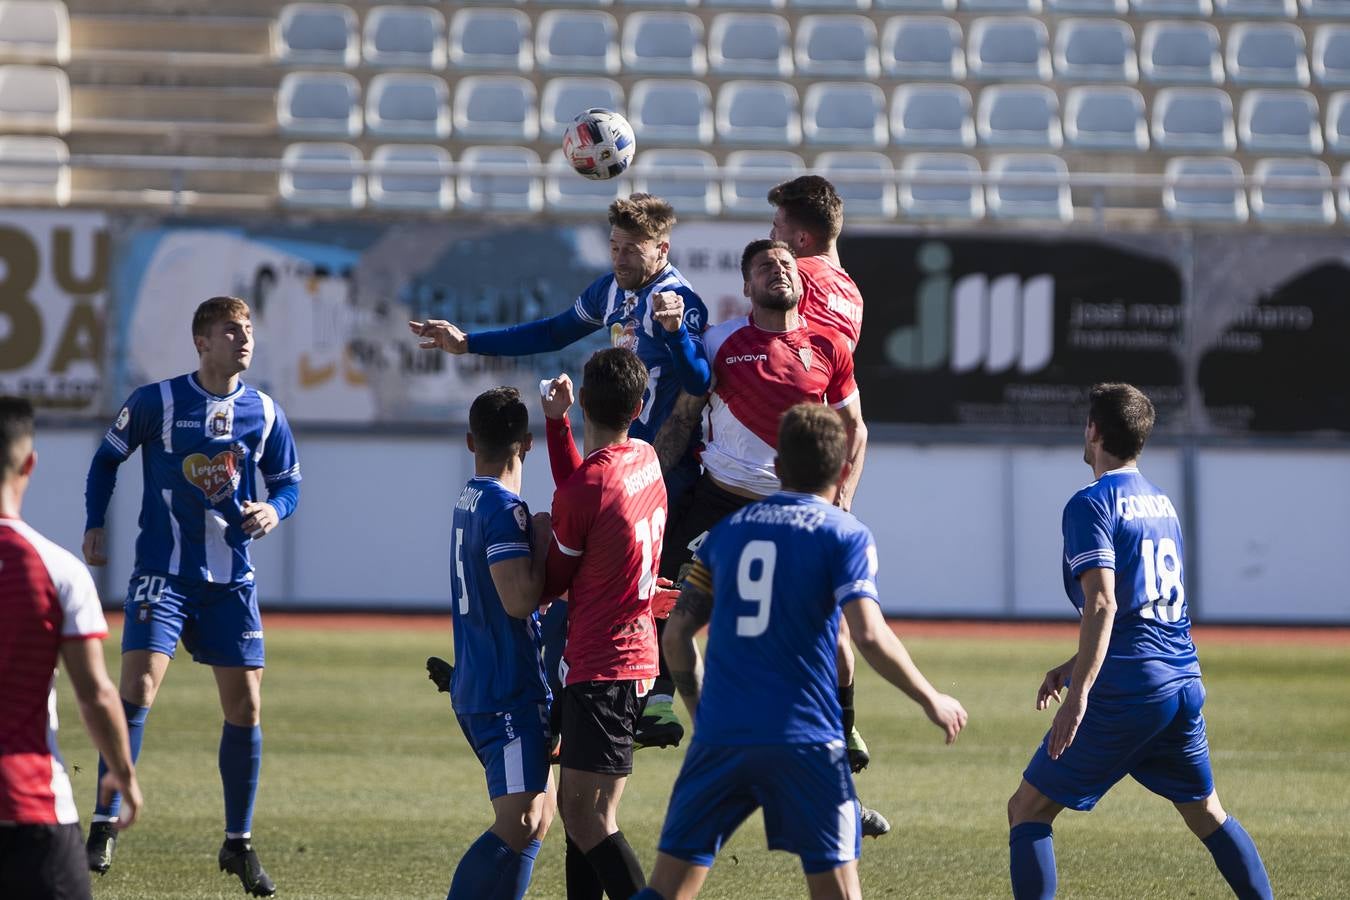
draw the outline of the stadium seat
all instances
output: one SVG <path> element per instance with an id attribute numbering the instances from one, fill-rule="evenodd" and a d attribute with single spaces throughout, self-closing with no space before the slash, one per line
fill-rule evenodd
<path id="1" fill-rule="evenodd" d="M 418 73 L 387 73 L 372 77 L 368 87 L 366 97 L 366 125 L 371 135 L 382 137 L 444 139 L 450 135 L 449 91 L 445 81 L 437 75 Z"/>
<path id="2" fill-rule="evenodd" d="M 1325 133 L 1327 151 L 1340 155 L 1350 155 L 1350 90 L 1331 94 L 1327 102 Z"/>
<path id="3" fill-rule="evenodd" d="M 882 68 L 888 77 L 907 79 L 926 79 L 960 81 L 966 78 L 966 61 L 961 27 L 955 20 L 943 17 L 917 16 L 895 16 L 888 20 L 882 32 L 880 50 Z"/>
<path id="4" fill-rule="evenodd" d="M 550 156 L 548 163 L 549 173 L 545 180 L 545 202 L 549 209 L 566 213 L 586 211 L 603 213 L 613 201 L 626 194 L 625 183 L 621 178 L 594 180 L 580 175 L 572 168 L 562 150 L 557 148 Z"/>
<path id="5" fill-rule="evenodd" d="M 1058 24 L 1054 48 L 1054 66 L 1056 78 L 1062 80 L 1134 83 L 1138 75 L 1133 30 L 1124 21 L 1104 19 L 1069 19 Z"/>
<path id="6" fill-rule="evenodd" d="M 894 169 L 890 159 L 885 154 L 873 152 L 831 151 L 816 156 L 814 168 L 833 183 L 840 197 L 844 200 L 846 210 L 850 219 L 856 216 L 885 219 L 894 218 L 898 211 L 897 193 L 894 182 Z"/>
<path id="7" fill-rule="evenodd" d="M 1336 213 L 1330 169 L 1324 162 L 1314 159 L 1264 159 L 1257 162 L 1253 172 L 1253 184 L 1250 190 L 1250 204 L 1253 215 L 1258 221 L 1318 225 L 1330 225 L 1336 221 Z M 1266 182 L 1283 178 L 1310 179 L 1315 183 L 1305 186 L 1283 186 Z"/>
<path id="8" fill-rule="evenodd" d="M 721 197 L 718 183 L 711 173 L 717 169 L 716 159 L 708 152 L 701 150 L 647 149 L 637 155 L 633 168 L 635 191 L 651 193 L 666 199 L 679 215 L 717 216 L 721 211 Z"/>
<path id="9" fill-rule="evenodd" d="M 1223 84 L 1224 72 L 1219 48 L 1220 38 L 1218 31 L 1213 25 L 1202 22 L 1179 22 L 1153 21 L 1146 25 L 1142 34 L 1139 56 L 1141 69 L 1146 80 L 1158 83 Z"/>
<path id="10" fill-rule="evenodd" d="M 704 5 L 709 7 L 766 10 L 782 10 L 786 5 L 786 0 L 704 0 Z"/>
<path id="11" fill-rule="evenodd" d="M 1167 162 L 1164 172 L 1163 206 L 1168 217 L 1174 221 L 1242 223 L 1248 220 L 1248 208 L 1245 191 L 1242 185 L 1243 171 L 1236 160 L 1219 157 L 1176 157 Z M 1225 178 L 1231 180 L 1231 184 L 1197 184 L 1196 178 Z"/>
<path id="12" fill-rule="evenodd" d="M 1309 70 L 1305 50 L 1305 40 L 1302 30 L 1295 25 L 1284 23 L 1241 23 L 1231 28 L 1227 40 L 1226 63 L 1229 81 L 1239 85 L 1307 86 L 1309 82 Z"/>
<path id="13" fill-rule="evenodd" d="M 365 62 L 369 65 L 439 70 L 445 67 L 447 56 L 445 19 L 439 11 L 432 7 L 410 6 L 376 6 L 367 13 L 364 24 L 362 45 Z"/>
<path id="14" fill-rule="evenodd" d="M 719 75 L 785 78 L 793 75 L 793 63 L 790 39 L 791 30 L 786 19 L 779 15 L 759 13 L 721 13 L 714 18 L 710 27 L 708 41 L 708 56 L 712 71 Z"/>
<path id="15" fill-rule="evenodd" d="M 795 54 L 797 73 L 802 76 L 817 77 L 842 77 L 875 80 L 880 74 L 876 27 L 870 18 L 854 15 L 807 15 L 797 20 L 795 36 Z"/>
<path id="16" fill-rule="evenodd" d="M 1007 14 L 1012 13 L 1038 14 L 1042 12 L 1042 0 L 960 0 L 960 7 L 962 12 Z"/>
<path id="17" fill-rule="evenodd" d="M 1179 16 L 1205 18 L 1212 14 L 1212 0 L 1130 0 L 1133 14 L 1137 17 L 1145 19 L 1157 16 Z"/>
<path id="18" fill-rule="evenodd" d="M 993 179 L 986 187 L 987 209 L 990 217 L 996 219 L 1027 219 L 1068 223 L 1074 219 L 1070 188 L 1067 182 L 1068 166 L 1060 157 L 1050 154 L 1008 154 L 993 156 L 990 165 L 990 174 Z M 1020 175 L 1064 179 L 1057 183 L 1006 183 L 1000 180 L 1006 176 L 1015 180 Z"/>
<path id="19" fill-rule="evenodd" d="M 71 128 L 71 96 L 67 73 L 57 67 L 11 64 L 0 66 L 0 131 L 39 132 L 66 134 Z"/>
<path id="20" fill-rule="evenodd" d="M 460 174 L 457 179 L 457 201 L 461 208 L 478 211 L 537 213 L 543 209 L 543 192 L 540 179 L 527 171 L 540 163 L 538 155 L 530 148 L 511 146 L 489 146 L 477 145 L 466 149 L 460 156 L 460 166 L 487 166 L 491 171 L 475 174 Z"/>
<path id="21" fill-rule="evenodd" d="M 277 124 L 284 134 L 324 137 L 356 137 L 362 132 L 362 116 L 360 102 L 361 89 L 358 81 L 350 74 L 335 72 L 290 72 L 282 79 L 277 96 Z"/>
<path id="22" fill-rule="evenodd" d="M 973 220 L 982 218 L 984 214 L 984 190 L 980 183 L 969 179 L 980 176 L 980 167 L 975 158 L 962 154 L 936 153 L 912 153 L 904 159 L 900 171 L 903 176 L 937 177 L 952 176 L 952 182 L 924 180 L 913 181 L 902 179 L 899 188 L 899 202 L 902 215 L 910 217 Z"/>
<path id="23" fill-rule="evenodd" d="M 381 145 L 375 149 L 371 157 L 371 168 L 367 179 L 370 206 L 384 209 L 446 211 L 454 207 L 453 180 L 446 170 L 441 174 L 430 173 L 400 173 L 396 170 L 399 165 L 437 166 L 446 167 L 451 163 L 450 154 L 442 147 L 434 145 Z"/>
<path id="24" fill-rule="evenodd" d="M 1262 17 L 1291 19 L 1297 16 L 1298 10 L 1297 0 L 1214 0 L 1214 9 L 1216 14 L 1231 17 L 1258 18 Z"/>
<path id="25" fill-rule="evenodd" d="M 639 6 L 686 7 L 694 7 L 699 4 L 699 0 L 616 0 L 614 1 L 627 5 Z"/>
<path id="26" fill-rule="evenodd" d="M 849 11 L 854 10 L 866 10 L 870 8 L 872 0 L 787 0 L 787 6 L 794 9 L 813 10 L 817 9 L 824 10 Z"/>
<path id="27" fill-rule="evenodd" d="M 980 95 L 976 117 L 976 127 L 982 143 L 992 146 L 1058 149 L 1063 143 L 1057 96 L 1051 88 L 1039 85 L 998 85 L 985 88 Z"/>
<path id="28" fill-rule="evenodd" d="M 609 13 L 596 10 L 549 10 L 538 17 L 535 55 L 540 70 L 547 72 L 617 74 L 620 70 L 620 58 L 617 21 Z"/>
<path id="29" fill-rule="evenodd" d="M 1048 45 L 1048 34 L 1044 23 L 1037 19 L 1012 17 L 984 17 L 976 20 L 971 26 L 968 39 L 967 60 L 970 77 L 1002 81 L 1012 80 L 1049 81 L 1052 77 L 1051 57 Z"/>
<path id="30" fill-rule="evenodd" d="M 806 143 L 884 148 L 889 139 L 886 117 L 886 99 L 881 89 L 875 85 L 855 82 L 818 82 L 808 86 L 803 102 L 803 135 Z"/>
<path id="31" fill-rule="evenodd" d="M 630 73 L 702 76 L 707 72 L 707 56 L 704 44 L 704 27 L 702 21 L 692 14 L 679 12 L 639 12 L 630 14 L 624 23 L 621 51 L 624 68 Z"/>
<path id="32" fill-rule="evenodd" d="M 766 199 L 769 190 L 781 182 L 805 173 L 806 169 L 802 159 L 794 153 L 778 150 L 743 150 L 729 153 L 723 165 L 725 175 L 722 186 L 724 212 L 752 216 L 763 220 L 769 206 Z"/>
<path id="33" fill-rule="evenodd" d="M 497 75 L 464 77 L 457 83 L 452 104 L 454 129 L 462 139 L 493 139 L 534 140 L 538 135 L 538 119 L 536 111 L 536 92 L 533 83 L 521 77 Z"/>
<path id="34" fill-rule="evenodd" d="M 647 141 L 657 144 L 682 144 L 707 145 L 714 141 L 714 132 L 711 91 L 704 82 L 692 80 L 666 80 L 651 79 L 636 82 L 629 93 L 628 116 L 639 142 Z"/>
<path id="35" fill-rule="evenodd" d="M 1350 5 L 1344 0 L 1298 0 L 1303 16 L 1313 18 L 1350 18 Z"/>
<path id="36" fill-rule="evenodd" d="M 0 0 L 0 58 L 20 62 L 66 65 L 70 57 L 70 21 L 66 4 L 57 0 Z"/>
<path id="37" fill-rule="evenodd" d="M 1337 193 L 1339 211 L 1343 222 L 1350 222 L 1350 163 L 1342 167 L 1340 174 L 1340 184 Z"/>
<path id="38" fill-rule="evenodd" d="M 1164 88 L 1154 97 L 1151 124 L 1152 136 L 1156 148 L 1167 151 L 1207 151 L 1232 153 L 1236 147 L 1232 102 L 1227 92 L 1218 89 L 1206 88 Z"/>
<path id="39" fill-rule="evenodd" d="M 598 107 L 624 114 L 624 93 L 619 83 L 610 79 L 581 77 L 556 77 L 546 81 L 540 100 L 540 135 L 560 137 L 576 115 L 585 110 Z"/>
<path id="40" fill-rule="evenodd" d="M 1047 12 L 1057 14 L 1075 14 L 1121 16 L 1127 15 L 1129 11 L 1129 5 L 1128 0 L 1047 0 L 1046 7 Z"/>
<path id="41" fill-rule="evenodd" d="M 716 126 L 719 141 L 734 143 L 748 143 L 792 146 L 800 143 L 802 135 L 797 91 L 786 82 L 766 81 L 732 81 L 723 84 L 718 93 L 716 109 Z"/>
<path id="42" fill-rule="evenodd" d="M 1350 25 L 1324 25 L 1318 27 L 1314 35 L 1311 67 L 1314 76 L 1319 84 L 1330 87 L 1341 87 L 1350 85 Z M 1350 13 L 1350 3 L 1346 10 Z"/>
<path id="43" fill-rule="evenodd" d="M 1138 90 L 1124 86 L 1085 86 L 1070 89 L 1066 96 L 1063 127 L 1067 145 L 1075 149 L 1097 151 L 1146 151 L 1150 146 L 1144 99 Z"/>
<path id="44" fill-rule="evenodd" d="M 0 136 L 0 194 L 8 201 L 63 206 L 70 201 L 70 184 L 69 151 L 64 141 L 56 136 Z"/>
<path id="45" fill-rule="evenodd" d="M 338 3 L 295 3 L 283 6 L 272 26 L 271 39 L 273 56 L 278 62 L 288 65 L 304 65 L 354 67 L 360 63 L 360 48 L 357 17 L 352 9 Z"/>
<path id="46" fill-rule="evenodd" d="M 342 143 L 315 142 L 290 144 L 283 153 L 278 188 L 282 202 L 292 206 L 346 209 L 353 210 L 362 208 L 366 201 L 365 177 L 359 171 L 362 160 L 361 152 L 353 145 Z M 326 164 L 324 171 L 304 171 L 299 168 L 305 164 L 315 162 Z"/>
<path id="47" fill-rule="evenodd" d="M 910 12 L 954 12 L 957 8 L 957 0 L 874 0 L 874 7 L 879 10 L 892 10 Z"/>
<path id="48" fill-rule="evenodd" d="M 908 84 L 897 88 L 893 95 L 890 114 L 892 141 L 895 145 L 909 146 L 965 148 L 975 146 L 975 134 L 971 96 L 965 88 L 954 84 Z"/>
<path id="49" fill-rule="evenodd" d="M 1252 90 L 1246 92 L 1242 97 L 1238 113 L 1238 133 L 1243 149 L 1250 152 L 1321 154 L 1323 146 L 1320 116 L 1317 101 L 1313 94 L 1304 91 Z"/>
<path id="50" fill-rule="evenodd" d="M 475 70 L 529 72 L 533 67 L 533 53 L 530 18 L 521 10 L 488 8 L 466 8 L 456 12 L 450 23 L 448 49 L 450 63 L 458 68 Z"/>

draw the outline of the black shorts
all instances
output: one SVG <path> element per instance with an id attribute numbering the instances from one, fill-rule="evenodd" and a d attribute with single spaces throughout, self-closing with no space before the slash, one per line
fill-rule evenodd
<path id="1" fill-rule="evenodd" d="M 0 896 L 8 900 L 90 900 L 91 888 L 82 834 L 79 824 L 0 824 Z"/>
<path id="2" fill-rule="evenodd" d="M 694 550 L 709 530 L 730 514 L 757 501 L 725 490 L 715 484 L 705 473 L 671 510 L 662 548 L 660 576 L 676 581 L 681 580 L 682 570 L 692 562 Z"/>
<path id="3" fill-rule="evenodd" d="M 560 766 L 574 770 L 611 775 L 629 775 L 632 771 L 634 731 L 644 703 L 638 693 L 640 682 L 631 680 L 581 682 L 565 687 L 561 696 L 561 733 Z"/>

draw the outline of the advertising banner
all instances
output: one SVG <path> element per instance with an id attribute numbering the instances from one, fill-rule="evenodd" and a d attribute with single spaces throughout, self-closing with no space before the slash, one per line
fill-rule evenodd
<path id="1" fill-rule="evenodd" d="M 104 332 L 108 281 L 111 261 L 107 225 L 104 215 L 84 212 L 0 210 L 0 393 L 24 395 L 40 408 L 68 415 L 97 414 L 101 409 L 105 347 Z"/>

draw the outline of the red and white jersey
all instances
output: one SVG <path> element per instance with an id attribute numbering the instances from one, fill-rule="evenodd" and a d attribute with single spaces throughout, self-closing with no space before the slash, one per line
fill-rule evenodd
<path id="1" fill-rule="evenodd" d="M 568 630 L 564 653 L 565 683 L 654 678 L 658 673 L 658 643 L 651 606 L 667 514 L 667 495 L 658 459 L 652 445 L 632 437 L 623 443 L 594 451 L 556 488 L 552 510 L 553 541 L 549 553 L 544 596 L 551 597 L 569 591 Z"/>
<path id="2" fill-rule="evenodd" d="M 57 724 L 55 674 L 61 641 L 72 639 L 100 639 L 107 636 L 107 626 L 89 570 L 71 554 L 48 540 L 20 520 L 0 517 L 0 822 L 31 824 L 67 824 L 79 822 L 70 783 L 56 743 Z"/>
<path id="3" fill-rule="evenodd" d="M 803 289 L 798 310 L 812 328 L 832 331 L 842 337 L 850 353 L 856 350 L 860 337 L 863 314 L 863 299 L 857 285 L 845 270 L 823 255 L 797 258 L 797 266 Z"/>
<path id="4" fill-rule="evenodd" d="M 851 354 L 840 335 L 807 327 L 806 323 L 789 332 L 774 332 L 760 328 L 747 316 L 710 328 L 703 337 L 712 363 L 712 388 L 707 445 L 700 458 L 706 470 L 719 481 L 764 497 L 781 489 L 774 467 L 779 419 L 792 406 L 802 402 L 828 403 L 838 410 L 856 401 L 858 394 Z"/>

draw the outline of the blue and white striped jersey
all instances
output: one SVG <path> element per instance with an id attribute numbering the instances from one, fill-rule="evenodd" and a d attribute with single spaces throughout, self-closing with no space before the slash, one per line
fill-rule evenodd
<path id="1" fill-rule="evenodd" d="M 531 518 L 526 504 L 496 478 L 476 476 L 468 481 L 457 500 L 453 516 L 451 543 L 451 593 L 455 666 L 451 683 L 451 701 L 458 715 L 505 712 L 526 703 L 547 702 L 551 697 L 543 669 L 540 615 L 536 610 L 526 620 L 510 616 L 504 608 L 491 575 L 491 565 L 531 555 Z"/>
<path id="2" fill-rule="evenodd" d="M 216 396 L 202 387 L 193 373 L 141 387 L 134 391 L 105 435 L 91 470 L 87 497 L 88 527 L 101 527 L 112 485 L 99 483 L 100 456 L 111 460 L 114 468 L 140 447 L 145 482 L 136 552 L 136 571 L 159 573 L 214 583 L 236 583 L 252 580 L 253 570 L 248 549 L 251 539 L 241 528 L 243 503 L 260 499 L 256 474 L 260 470 L 270 493 L 302 480 L 293 437 L 281 408 L 267 395 L 241 382 L 229 396 Z M 284 519 L 290 508 L 279 511 Z"/>

